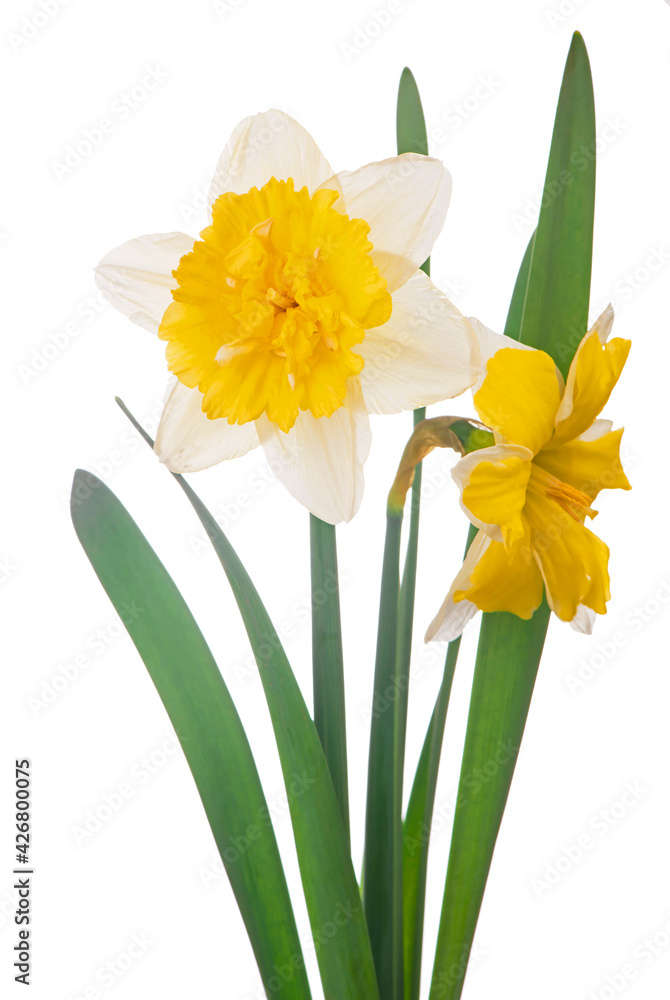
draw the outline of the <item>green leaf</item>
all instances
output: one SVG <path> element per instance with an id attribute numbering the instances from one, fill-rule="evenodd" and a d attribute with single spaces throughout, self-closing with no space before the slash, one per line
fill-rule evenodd
<path id="1" fill-rule="evenodd" d="M 397 652 L 397 618 L 398 610 L 400 545 L 402 514 L 388 512 L 384 551 L 370 737 L 363 879 L 363 899 L 381 997 L 390 1000 L 403 1000 L 402 857 L 402 749 L 399 744 L 401 737 L 399 703 L 406 680 L 400 673 Z"/>
<path id="2" fill-rule="evenodd" d="M 449 699 L 461 641 L 459 637 L 448 645 L 442 682 L 431 718 L 415 775 L 403 828 L 404 971 L 406 1000 L 418 1000 L 420 989 L 428 855 L 436 789 Z M 477 532 L 476 528 L 471 524 L 465 549 L 466 553 Z"/>
<path id="3" fill-rule="evenodd" d="M 530 264 L 533 253 L 536 233 L 534 232 L 529 241 L 518 273 L 505 325 L 504 334 L 509 337 L 516 340 L 520 339 L 523 318 L 528 290 L 530 271 Z"/>
<path id="4" fill-rule="evenodd" d="M 420 463 L 416 469 L 412 491 L 409 536 L 402 587 L 399 578 L 402 514 L 387 513 L 387 529 L 382 579 L 369 758 L 363 881 L 363 897 L 381 996 L 390 1000 L 403 1000 L 402 800 L 406 723 L 418 551 L 421 475 Z M 428 147 L 424 115 L 416 82 L 410 70 L 406 67 L 402 72 L 398 90 L 396 125 L 398 155 L 411 152 L 427 155 Z M 414 412 L 414 426 L 424 418 L 426 410 L 422 407 Z M 423 265 L 424 273 L 431 273 L 428 259 Z M 393 691 L 393 702 L 388 701 L 388 691 Z"/>
<path id="5" fill-rule="evenodd" d="M 396 123 L 397 150 L 399 155 L 406 153 L 417 153 L 428 156 L 428 145 L 424 114 L 417 84 L 410 69 L 406 66 L 402 72 L 399 85 L 397 104 Z"/>
<path id="6" fill-rule="evenodd" d="M 330 771 L 341 812 L 346 837 L 349 844 L 349 810 L 347 760 L 345 691 L 339 592 L 339 583 L 335 527 L 310 514 L 311 583 L 314 721 Z"/>
<path id="7" fill-rule="evenodd" d="M 271 984 L 280 966 L 294 970 L 284 986 L 285 995 L 296 1000 L 308 1000 L 310 993 L 289 894 L 264 794 L 247 738 L 229 692 L 201 632 L 170 576 L 123 505 L 95 475 L 78 470 L 74 477 L 71 511 L 76 533 L 96 573 L 143 660 L 177 734 L 192 773 L 248 933 L 268 997 L 276 994 Z M 235 960 L 222 945 L 220 981 L 225 994 L 226 965 Z"/>
<path id="8" fill-rule="evenodd" d="M 467 963 L 495 845 L 525 725 L 549 618 L 546 599 L 529 622 L 505 613 L 483 614 L 439 934 L 430 995 L 431 1000 L 459 1000 Z M 539 221 L 518 278 L 506 331 L 512 337 L 518 323 L 518 340 L 549 352 L 564 374 L 587 327 L 592 249 L 595 180 L 595 120 L 591 77 L 586 49 L 580 34 L 574 34 L 560 94 Z M 484 784 L 479 777 L 495 768 L 495 773 Z"/>
<path id="9" fill-rule="evenodd" d="M 242 563 L 216 521 L 182 476 L 173 474 L 199 517 L 218 556 L 237 602 L 255 657 L 270 713 L 287 792 L 302 880 L 325 996 L 349 1000 L 376 1000 L 378 992 L 368 932 L 339 806 L 319 737 L 276 631 L 260 598 Z M 118 401 L 123 411 L 151 447 L 154 443 L 122 403 Z"/>
<path id="10" fill-rule="evenodd" d="M 399 670 L 407 679 L 405 690 L 399 692 L 398 717 L 399 734 L 398 747 L 402 757 L 400 768 L 402 773 L 404 761 L 408 695 L 417 569 L 422 475 L 422 465 L 418 464 L 415 471 L 411 495 L 409 532 L 398 609 L 398 642 Z M 410 69 L 405 67 L 400 77 L 396 115 L 396 138 L 398 155 L 413 153 L 428 155 L 428 141 L 424 115 L 418 87 Z M 414 428 L 426 417 L 426 407 L 420 407 L 413 412 Z M 421 266 L 426 275 L 430 275 L 430 258 Z"/>
<path id="11" fill-rule="evenodd" d="M 490 865 L 513 774 L 541 655 L 549 618 L 549 606 L 544 602 L 528 623 L 508 613 L 483 614 L 457 800 L 444 901 L 430 997 L 452 1000 L 461 996 L 464 976 Z"/>
<path id="12" fill-rule="evenodd" d="M 590 289 L 595 198 L 595 162 L 596 152 L 595 113 L 591 75 L 588 57 L 582 37 L 576 32 L 570 49 L 560 94 L 540 214 L 530 262 L 530 276 L 519 336 L 520 341 L 550 353 L 565 377 L 575 351 L 587 329 Z"/>

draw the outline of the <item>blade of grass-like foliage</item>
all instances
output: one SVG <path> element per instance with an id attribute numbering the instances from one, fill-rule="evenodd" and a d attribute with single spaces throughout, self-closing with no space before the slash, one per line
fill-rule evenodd
<path id="1" fill-rule="evenodd" d="M 397 654 L 400 659 L 399 672 L 408 681 L 398 693 L 398 723 L 400 730 L 398 748 L 402 755 L 401 773 L 404 766 L 404 758 L 411 654 L 417 570 L 422 476 L 422 465 L 418 464 L 415 470 L 411 493 L 408 539 L 398 607 L 398 643 Z M 428 155 L 428 145 L 426 125 L 419 90 L 411 70 L 406 66 L 401 75 L 397 100 L 396 123 L 397 151 L 399 155 L 409 152 Z M 426 417 L 426 407 L 420 407 L 413 412 L 414 428 Z M 430 257 L 420 268 L 430 276 Z"/>
<path id="2" fill-rule="evenodd" d="M 346 837 L 349 844 L 349 814 L 345 695 L 336 536 L 336 527 L 310 514 L 312 641 L 314 721 L 330 771 L 341 812 Z"/>
<path id="3" fill-rule="evenodd" d="M 443 1000 L 460 998 L 486 881 L 512 778 L 549 620 L 549 610 L 545 601 L 528 623 L 506 613 L 485 614 L 482 620 L 465 745 L 458 791 L 446 887 L 430 996 Z"/>
<path id="4" fill-rule="evenodd" d="M 427 866 L 434 801 L 448 706 L 460 645 L 460 637 L 448 644 L 442 683 L 431 718 L 416 771 L 403 828 L 403 866 L 405 999 L 418 1000 L 420 984 Z M 519 270 L 506 322 L 505 334 L 518 340 L 527 291 L 531 256 L 534 240 L 534 233 L 530 240 Z M 478 530 L 471 524 L 465 548 L 466 553 Z"/>
<path id="5" fill-rule="evenodd" d="M 534 248 L 535 234 L 533 233 L 527 246 L 517 277 L 505 324 L 504 335 L 519 341 L 528 290 L 530 271 L 530 264 Z"/>
<path id="6" fill-rule="evenodd" d="M 416 153 L 428 156 L 427 130 L 419 92 L 414 76 L 409 68 L 405 67 L 402 72 L 400 80 L 397 101 L 396 124 L 397 150 L 399 155 L 406 153 Z"/>
<path id="7" fill-rule="evenodd" d="M 402 814 L 402 799 L 406 722 L 417 564 L 421 481 L 421 466 L 416 469 L 412 493 L 409 536 L 402 587 L 399 580 L 401 512 L 388 513 L 380 607 L 369 758 L 363 881 L 363 897 L 381 995 L 389 1000 L 401 1000 L 403 992 Z M 405 67 L 400 79 L 397 103 L 396 128 L 398 154 L 412 152 L 428 155 L 425 121 L 417 85 L 410 70 Z M 425 407 L 414 411 L 414 426 L 425 417 Z M 428 259 L 422 266 L 427 275 L 431 271 Z"/>
<path id="8" fill-rule="evenodd" d="M 192 773 L 248 932 L 268 998 L 276 994 L 273 985 L 279 967 L 293 970 L 284 987 L 285 995 L 298 1000 L 309 1000 L 310 992 L 303 964 L 302 953 L 278 848 L 256 766 L 240 719 L 216 663 L 190 611 L 168 573 L 125 508 L 114 495 L 94 474 L 76 471 L 72 493 L 72 516 L 76 533 L 98 577 L 141 656 L 169 716 Z M 233 960 L 222 947 L 220 981 L 224 985 L 226 964 Z"/>
<path id="9" fill-rule="evenodd" d="M 493 853 L 525 725 L 549 618 L 549 610 L 545 600 L 529 622 L 506 613 L 483 614 L 453 831 L 449 863 L 430 996 L 432 1000 L 458 1000 L 461 995 L 469 955 Z M 539 222 L 531 250 L 525 300 L 521 314 L 519 340 L 550 353 L 564 373 L 587 326 L 592 248 L 595 177 L 595 114 L 588 56 L 580 34 L 574 34 L 560 93 Z"/>
<path id="10" fill-rule="evenodd" d="M 400 676 L 397 652 L 397 622 L 399 587 L 399 570 L 402 511 L 388 511 L 383 563 L 369 754 L 363 883 L 363 899 L 381 997 L 390 1000 L 403 1000 L 402 864 L 402 752 L 400 746 L 399 705 L 404 679 Z"/>
<path id="11" fill-rule="evenodd" d="M 258 667 L 270 713 L 286 788 L 304 891 L 325 996 L 351 1000 L 377 1000 L 378 992 L 368 932 L 338 802 L 319 737 L 276 631 L 262 602 L 242 563 L 212 515 L 181 475 L 173 474 L 189 500 L 205 529 L 225 572 L 242 617 Z M 123 411 L 151 447 L 153 442 L 122 402 L 117 400 Z"/>
<path id="12" fill-rule="evenodd" d="M 448 645 L 442 682 L 431 718 L 415 775 L 403 828 L 403 879 L 405 1000 L 419 1000 L 428 856 L 435 796 L 449 699 L 461 641 L 459 637 Z M 466 553 L 478 530 L 471 524 L 465 549 Z"/>
<path id="13" fill-rule="evenodd" d="M 595 114 L 591 74 L 586 48 L 580 33 L 574 33 L 561 89 L 540 214 L 530 259 L 530 276 L 518 340 L 551 354 L 564 376 L 587 327 L 590 293 L 595 197 L 596 151 Z"/>

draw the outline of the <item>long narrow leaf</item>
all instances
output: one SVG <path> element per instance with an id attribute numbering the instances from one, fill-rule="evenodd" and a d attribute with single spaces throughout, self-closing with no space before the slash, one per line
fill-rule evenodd
<path id="1" fill-rule="evenodd" d="M 427 133 L 420 95 L 414 76 L 409 68 L 405 67 L 402 72 L 400 79 L 397 102 L 396 125 L 397 150 L 399 155 L 406 153 L 416 153 L 428 156 L 428 146 Z"/>
<path id="2" fill-rule="evenodd" d="M 420 989 L 421 965 L 427 868 L 432 818 L 447 711 L 461 641 L 459 637 L 448 645 L 442 682 L 431 718 L 416 771 L 403 828 L 403 877 L 405 968 L 405 1000 L 418 1000 Z M 505 328 L 506 335 L 518 339 L 525 304 L 534 238 L 534 233 L 527 248 L 518 274 Z M 466 553 L 478 530 L 471 524 L 465 548 Z"/>
<path id="3" fill-rule="evenodd" d="M 416 469 L 412 493 L 409 537 L 402 586 L 399 579 L 401 512 L 388 515 L 381 594 L 369 759 L 363 882 L 365 907 L 381 995 L 392 1000 L 400 1000 L 404 997 L 402 866 L 402 800 L 407 706 L 417 566 L 421 485 L 421 466 Z M 413 152 L 428 155 L 425 121 L 417 85 L 410 70 L 405 67 L 400 79 L 397 103 L 396 128 L 398 154 Z M 414 426 L 425 417 L 425 407 L 414 411 Z M 429 275 L 430 266 L 427 260 L 422 269 Z"/>
<path id="4" fill-rule="evenodd" d="M 431 1000 L 457 1000 L 461 996 L 466 967 L 496 841 L 526 721 L 550 612 L 545 601 L 529 622 L 505 613 L 483 615 L 442 912 L 431 989 Z M 583 156 L 583 149 L 595 150 L 595 119 L 591 76 L 586 50 L 581 36 L 575 33 L 567 62 L 558 106 L 540 216 L 531 248 L 526 292 L 520 320 L 519 340 L 550 353 L 564 374 L 587 325 L 592 249 L 595 178 L 595 158 Z M 493 775 L 485 784 L 477 777 L 484 773 Z"/>
<path id="5" fill-rule="evenodd" d="M 341 812 L 346 837 L 349 844 L 349 812 L 345 694 L 338 570 L 335 527 L 310 514 L 312 642 L 314 721 L 330 771 Z"/>
<path id="6" fill-rule="evenodd" d="M 397 654 L 400 659 L 399 670 L 408 680 L 398 695 L 398 723 L 400 730 L 398 746 L 404 760 L 405 741 L 410 667 L 417 571 L 422 475 L 422 465 L 418 464 L 415 471 L 411 494 L 408 539 L 398 607 L 398 647 Z M 421 99 L 415 79 L 409 68 L 405 67 L 401 75 L 398 92 L 396 118 L 397 154 L 412 152 L 428 156 L 428 139 Z M 414 427 L 426 417 L 426 407 L 420 407 L 413 412 Z M 430 258 L 422 264 L 422 271 L 430 275 Z"/>
<path id="7" fill-rule="evenodd" d="M 575 32 L 568 57 L 560 94 L 541 209 L 530 259 L 530 275 L 519 337 L 523 343 L 548 351 L 565 377 L 578 344 L 586 332 L 589 308 L 595 200 L 596 150 L 595 115 L 592 81 L 587 51 L 582 36 Z"/>
<path id="8" fill-rule="evenodd" d="M 284 987 L 285 996 L 298 1000 L 308 1000 L 310 993 L 288 890 L 261 783 L 244 729 L 226 686 L 200 630 L 170 576 L 123 505 L 96 476 L 79 470 L 75 475 L 72 493 L 72 517 L 77 535 L 101 583 L 125 625 L 155 685 L 184 751 L 248 932 L 268 997 L 274 996 L 278 968 L 293 970 Z M 225 993 L 226 967 L 234 958 L 221 947 L 220 990 Z"/>
<path id="9" fill-rule="evenodd" d="M 287 792 L 303 886 L 325 995 L 343 1000 L 376 1000 L 378 992 L 368 932 L 337 799 L 320 740 L 276 631 L 262 602 L 242 563 L 214 518 L 181 475 L 173 474 L 202 522 L 225 572 L 237 603 L 253 650 L 270 713 Z M 118 401 L 123 411 L 151 447 L 154 443 L 123 404 Z"/>
<path id="10" fill-rule="evenodd" d="M 528 291 L 530 272 L 530 265 L 534 248 L 535 236 L 535 231 L 529 241 L 518 273 L 506 321 L 504 332 L 506 336 L 516 340 L 520 339 L 524 313 Z"/>
<path id="11" fill-rule="evenodd" d="M 548 606 L 544 603 L 528 623 L 506 613 L 487 614 L 483 616 L 456 807 L 447 881 L 430 997 L 455 999 L 460 997 L 485 885 L 514 770 L 545 637 L 549 616 Z"/>

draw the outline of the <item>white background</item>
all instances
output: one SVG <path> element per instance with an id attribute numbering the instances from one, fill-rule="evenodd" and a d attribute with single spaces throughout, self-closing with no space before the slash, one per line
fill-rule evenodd
<path id="1" fill-rule="evenodd" d="M 0 980 L 21 997 L 13 978 L 11 783 L 14 757 L 30 756 L 34 773 L 34 999 L 65 1000 L 86 995 L 126 1000 L 191 996 L 247 1000 L 260 996 L 258 975 L 227 880 L 215 872 L 215 846 L 181 752 L 174 752 L 165 711 L 74 537 L 66 501 L 75 466 L 96 470 L 127 505 L 176 580 L 207 636 L 253 741 L 291 880 L 302 934 L 309 934 L 282 787 L 260 684 L 227 585 L 188 504 L 146 447 L 136 441 L 112 398 L 118 393 L 152 431 L 166 384 L 162 344 L 95 299 L 92 268 L 106 251 L 136 234 L 182 229 L 195 235 L 204 224 L 203 194 L 221 148 L 239 119 L 272 106 L 285 109 L 311 130 L 336 171 L 394 154 L 396 86 L 404 64 L 412 66 L 421 89 L 433 150 L 454 174 L 448 220 L 433 257 L 433 276 L 462 309 L 500 331 L 541 190 L 559 85 L 573 29 L 583 32 L 593 65 L 600 149 L 592 299 L 594 317 L 610 299 L 616 310 L 615 334 L 633 339 L 631 359 L 604 415 L 625 426 L 624 463 L 635 490 L 601 497 L 597 529 L 611 546 L 612 602 L 590 638 L 553 620 L 477 934 L 478 955 L 464 988 L 466 1000 L 611 997 L 625 965 L 635 974 L 622 991 L 629 1000 L 666 996 L 670 969 L 667 640 L 670 576 L 666 530 L 668 361 L 670 8 L 662 0 L 562 2 L 435 0 L 366 3 L 251 0 L 197 0 L 71 0 L 46 19 L 35 0 L 5 0 L 1 17 L 3 150 L 0 264 L 3 280 L 3 466 L 0 606 L 4 625 L 0 857 Z M 286 647 L 307 698 L 311 698 L 307 513 L 267 476 L 261 453 L 192 477 L 192 483 L 223 522 L 278 624 L 290 633 Z M 365 779 L 384 501 L 411 419 L 376 417 L 365 499 L 356 521 L 340 530 L 355 861 L 361 858 Z M 426 462 L 414 681 L 411 691 L 407 773 L 413 772 L 439 681 L 443 651 L 419 641 L 458 566 L 466 527 L 447 475 L 451 456 L 437 452 Z M 452 698 L 432 845 L 426 975 L 430 973 L 477 630 L 466 633 Z M 56 166 L 105 117 L 114 127 L 88 156 L 65 173 Z M 125 781 L 134 793 L 94 834 L 83 836 L 82 826 Z M 99 970 L 124 958 L 134 934 L 148 943 L 122 976 Z M 123 100 L 151 69 L 161 81 L 124 113 Z M 465 399 L 434 407 L 432 413 L 471 412 Z M 581 836 L 591 845 L 576 862 L 563 855 Z M 558 861 L 555 885 L 541 885 Z M 629 782 L 638 794 L 620 805 Z M 373 12 L 389 23 L 377 32 Z"/>

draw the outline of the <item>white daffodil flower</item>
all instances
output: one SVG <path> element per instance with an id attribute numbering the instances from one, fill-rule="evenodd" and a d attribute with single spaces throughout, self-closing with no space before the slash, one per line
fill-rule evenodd
<path id="1" fill-rule="evenodd" d="M 154 450 L 172 472 L 193 472 L 242 455 L 262 443 L 271 468 L 293 496 L 317 516 L 331 523 L 351 520 L 362 502 L 363 468 L 372 441 L 368 413 L 396 413 L 456 396 L 473 384 L 479 373 L 479 348 L 470 324 L 420 269 L 444 223 L 450 196 L 451 178 L 440 160 L 409 153 L 335 175 L 308 132 L 284 112 L 271 111 L 245 119 L 235 130 L 220 159 L 210 191 L 211 223 L 197 239 L 178 232 L 138 237 L 109 252 L 96 268 L 96 283 L 111 303 L 132 321 L 165 339 L 168 368 L 177 378 L 162 415 Z"/>

